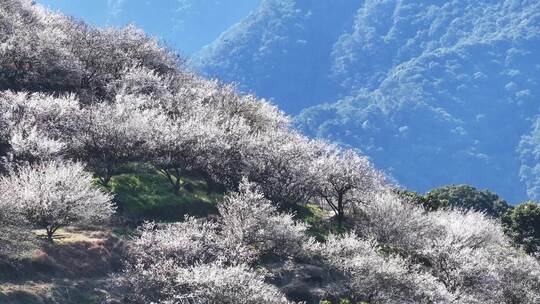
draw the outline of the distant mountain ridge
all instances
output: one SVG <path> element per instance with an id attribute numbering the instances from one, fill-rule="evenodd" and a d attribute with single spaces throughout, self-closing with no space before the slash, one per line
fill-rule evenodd
<path id="1" fill-rule="evenodd" d="M 206 75 L 215 76 L 226 82 L 238 82 L 243 89 L 267 98 L 273 98 L 285 110 L 290 113 L 298 113 L 307 105 L 317 105 L 321 100 L 333 101 L 341 90 L 334 81 L 329 78 L 332 63 L 329 59 L 334 43 L 344 31 L 353 24 L 353 11 L 358 7 L 353 0 L 335 0 L 331 1 L 309 0 L 298 1 L 290 0 L 264 0 L 258 9 L 219 37 L 215 42 L 204 48 L 190 63 Z"/>
<path id="2" fill-rule="evenodd" d="M 299 129 L 310 135 L 326 138 L 359 148 L 404 185 L 418 191 L 424 191 L 440 185 L 466 183 L 496 191 L 511 202 L 540 197 L 540 124 L 536 120 L 540 104 L 540 2 L 523 0 L 475 1 L 424 1 L 372 0 L 360 1 L 266 0 L 257 10 L 201 52 L 193 62 L 195 67 L 206 74 L 228 81 L 238 81 L 243 89 L 274 100 L 281 107 L 295 114 L 301 112 L 295 119 Z"/>

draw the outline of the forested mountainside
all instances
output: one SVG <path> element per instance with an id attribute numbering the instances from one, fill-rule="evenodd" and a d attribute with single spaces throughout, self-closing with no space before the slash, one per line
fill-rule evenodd
<path id="1" fill-rule="evenodd" d="M 177 54 L 133 26 L 122 28 L 99 28 L 45 9 L 29 0 L 0 0 L 0 303 L 28 303 L 229 304 L 430 303 L 453 304 L 516 303 L 535 304 L 540 302 L 540 227 L 540 206 L 532 201 L 513 208 L 495 194 L 464 185 L 446 187 L 421 195 L 399 188 L 359 152 L 322 140 L 310 138 L 296 131 L 286 115 L 275 106 L 255 96 L 243 94 L 232 85 L 202 77 L 187 70 Z"/>
<path id="2" fill-rule="evenodd" d="M 215 76 L 227 82 L 238 82 L 241 88 L 267 98 L 273 98 L 287 113 L 297 113 L 304 108 L 325 101 L 333 101 L 339 89 L 328 77 L 333 64 L 328 60 L 335 42 L 343 32 L 353 25 L 353 13 L 358 5 L 353 1 L 342 0 L 332 1 L 280 1 L 262 1 L 259 8 L 219 37 L 215 42 L 205 48 L 193 58 L 191 64 L 206 75 Z"/>
<path id="3" fill-rule="evenodd" d="M 229 81 L 237 81 L 242 89 L 273 99 L 279 105 L 294 114 L 303 109 L 295 118 L 296 126 L 306 134 L 328 139 L 358 148 L 371 157 L 377 166 L 385 169 L 404 185 L 421 192 L 443 184 L 466 183 L 494 190 L 511 201 L 520 201 L 528 197 L 535 199 L 540 195 L 537 163 L 539 159 L 537 122 L 540 72 L 540 2 L 526 0 L 472 1 L 340 1 L 276 0 L 266 0 L 257 11 L 232 28 L 199 54 L 193 61 L 194 66 L 205 74 Z"/>

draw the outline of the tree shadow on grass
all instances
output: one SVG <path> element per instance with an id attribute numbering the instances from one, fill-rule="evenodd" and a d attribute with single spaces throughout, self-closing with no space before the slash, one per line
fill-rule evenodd
<path id="1" fill-rule="evenodd" d="M 182 177 L 183 188 L 179 194 L 175 194 L 169 182 L 164 175 L 151 168 L 144 168 L 137 171 L 120 174 L 112 178 L 109 187 L 111 192 L 115 194 L 115 199 L 121 208 L 121 214 L 125 217 L 140 220 L 166 221 L 166 222 L 182 220 L 186 214 L 197 216 L 204 216 L 217 213 L 215 205 L 222 197 L 223 193 L 215 191 L 208 193 L 208 187 L 205 181 L 199 178 L 191 176 Z"/>

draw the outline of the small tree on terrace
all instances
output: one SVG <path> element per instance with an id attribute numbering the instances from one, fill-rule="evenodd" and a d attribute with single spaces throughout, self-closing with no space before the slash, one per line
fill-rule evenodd
<path id="1" fill-rule="evenodd" d="M 266 197 L 282 209 L 292 209 L 296 204 L 308 202 L 312 195 L 312 185 L 318 183 L 312 174 L 308 174 L 311 165 L 324 149 L 318 141 L 310 140 L 300 134 L 280 130 L 261 133 L 253 137 L 244 153 L 249 179 L 257 183 Z"/>
<path id="2" fill-rule="evenodd" d="M 348 204 L 356 200 L 361 200 L 368 194 L 373 192 L 382 187 L 383 183 L 383 176 L 373 168 L 367 158 L 359 155 L 355 152 L 351 150 L 342 150 L 336 147 L 330 147 L 329 150 L 320 157 L 316 159 L 312 168 L 314 175 L 317 176 L 315 185 L 315 193 L 329 205 L 337 216 L 339 227 L 342 227 L 345 214 L 345 210 Z"/>
<path id="3" fill-rule="evenodd" d="M 203 113 L 192 113 L 192 116 L 188 119 L 183 120 L 164 126 L 157 131 L 155 137 L 149 141 L 149 150 L 153 152 L 154 156 L 152 162 L 167 178 L 170 183 L 175 194 L 179 196 L 182 184 L 181 177 L 190 174 L 194 174 L 205 175 L 209 166 L 213 163 L 219 163 L 221 150 L 226 150 L 226 143 L 224 143 L 224 133 L 215 122 L 213 117 L 205 117 Z"/>
<path id="4" fill-rule="evenodd" d="M 55 161 L 29 166 L 24 166 L 11 171 L 9 175 L 0 179 L 0 192 L 4 193 L 3 197 L 9 199 L 17 210 L 24 216 L 29 223 L 37 227 L 46 229 L 48 239 L 52 242 L 54 233 L 61 227 L 75 223 L 89 223 L 101 221 L 110 217 L 114 212 L 114 207 L 111 201 L 111 196 L 92 185 L 92 175 L 84 171 L 84 166 L 79 163 L 63 163 Z"/>

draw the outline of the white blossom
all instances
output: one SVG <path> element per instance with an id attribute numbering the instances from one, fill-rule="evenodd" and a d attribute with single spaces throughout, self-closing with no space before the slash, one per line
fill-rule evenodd
<path id="1" fill-rule="evenodd" d="M 52 161 L 28 166 L 16 167 L 6 176 L 0 178 L 0 188 L 4 198 L 12 202 L 14 209 L 22 214 L 28 222 L 40 228 L 46 229 L 48 238 L 52 240 L 52 236 L 58 228 L 75 223 L 91 223 L 104 221 L 114 213 L 114 207 L 108 194 L 93 186 L 91 174 L 83 171 L 84 167 L 81 163 L 75 163 Z"/>
<path id="2" fill-rule="evenodd" d="M 229 242 L 241 244 L 247 248 L 253 248 L 258 255 L 273 254 L 287 258 L 300 254 L 303 242 L 307 239 L 305 235 L 306 226 L 295 222 L 292 214 L 284 213 L 279 213 L 277 209 L 271 202 L 264 198 L 263 194 L 257 190 L 256 185 L 244 179 L 240 185 L 238 193 L 230 193 L 218 206 L 222 228 L 223 238 L 227 239 Z"/>
<path id="3" fill-rule="evenodd" d="M 339 237 L 331 235 L 326 243 L 315 246 L 315 252 L 320 255 L 328 265 L 342 274 L 343 278 L 336 283 L 342 295 L 358 301 L 381 303 L 452 303 L 453 297 L 437 279 L 429 274 L 413 268 L 408 267 L 406 261 L 396 256 L 384 256 L 375 242 L 362 240 L 351 234 Z"/>
<path id="4" fill-rule="evenodd" d="M 288 303 L 283 295 L 274 287 L 264 283 L 264 276 L 256 273 L 247 264 L 256 264 L 263 254 L 273 254 L 285 257 L 293 256 L 299 253 L 306 238 L 304 234 L 305 226 L 294 223 L 291 214 L 281 214 L 256 190 L 254 185 L 245 180 L 241 183 L 239 193 L 230 193 L 218 207 L 220 215 L 216 222 L 188 217 L 184 222 L 157 226 L 148 223 L 139 230 L 139 235 L 133 243 L 122 274 L 118 278 L 119 285 L 126 289 L 126 294 L 139 304 L 154 301 L 162 303 L 177 303 L 181 298 L 192 297 L 200 299 L 205 303 Z"/>
<path id="5" fill-rule="evenodd" d="M 332 208 L 338 218 L 339 225 L 342 224 L 347 209 L 353 202 L 360 203 L 365 202 L 378 192 L 384 190 L 384 179 L 382 175 L 374 169 L 372 165 L 366 157 L 360 155 L 352 150 L 343 150 L 338 147 L 328 145 L 323 153 L 314 160 L 309 169 L 317 179 L 314 183 L 315 187 L 315 193 L 326 203 Z"/>

